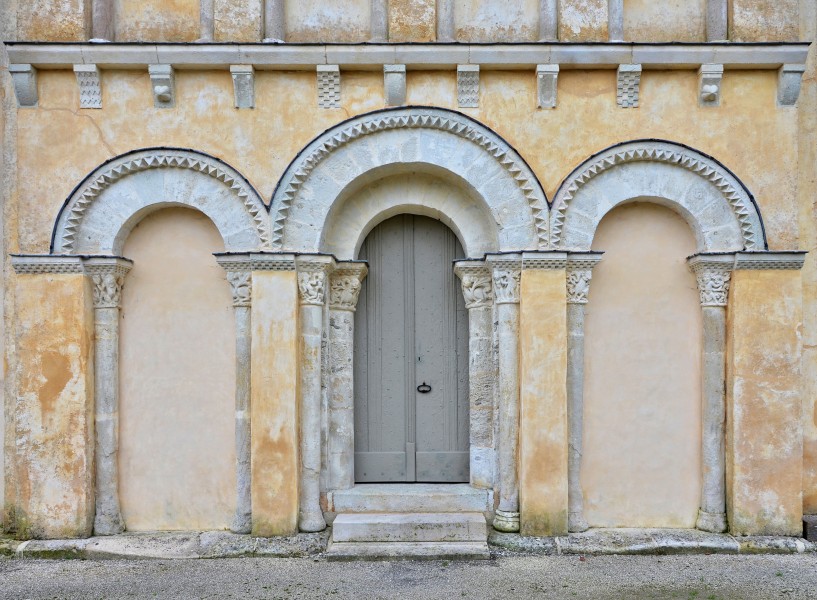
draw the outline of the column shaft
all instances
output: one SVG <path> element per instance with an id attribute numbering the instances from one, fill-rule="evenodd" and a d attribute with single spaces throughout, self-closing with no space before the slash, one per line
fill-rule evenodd
<path id="1" fill-rule="evenodd" d="M 386 42 L 388 39 L 388 0 L 372 0 L 371 9 L 370 41 L 375 42 Z"/>
<path id="2" fill-rule="evenodd" d="M 97 40 L 115 41 L 115 0 L 93 0 L 92 7 L 91 38 Z"/>
<path id="3" fill-rule="evenodd" d="M 623 0 L 608 0 L 608 35 L 609 41 L 623 41 L 624 37 L 623 33 L 624 15 Z"/>
<path id="4" fill-rule="evenodd" d="M 200 41 L 205 42 L 212 42 L 214 39 L 214 0 L 200 0 Z"/>
<path id="5" fill-rule="evenodd" d="M 725 374 L 726 310 L 724 306 L 703 306 L 703 380 L 702 407 L 703 429 L 702 451 L 703 465 L 703 485 L 701 499 L 701 508 L 696 526 L 705 531 L 721 532 L 726 530 L 725 505 Z"/>
<path id="6" fill-rule="evenodd" d="M 321 346 L 322 340 L 323 306 L 311 304 L 302 304 L 300 309 L 302 334 L 301 339 L 301 391 L 300 414 L 301 458 L 301 483 L 299 503 L 299 527 L 301 531 L 312 532 L 324 530 L 326 525 L 320 505 L 321 431 L 320 411 L 321 403 Z"/>
<path id="7" fill-rule="evenodd" d="M 581 466 L 583 451 L 583 401 L 584 367 L 584 337 L 585 303 L 568 303 L 567 308 L 568 342 L 567 357 L 567 398 L 568 432 L 568 531 L 573 532 L 580 532 L 588 529 L 583 510 L 583 493 L 580 480 Z"/>
<path id="8" fill-rule="evenodd" d="M 264 37 L 265 41 L 272 40 L 285 41 L 286 37 L 285 5 L 283 0 L 266 0 L 265 6 L 264 25 Z"/>
<path id="9" fill-rule="evenodd" d="M 454 0 L 437 0 L 437 42 L 449 42 L 454 41 L 455 37 L 454 10 Z"/>
<path id="10" fill-rule="evenodd" d="M 494 487 L 494 468 L 495 462 L 493 430 L 494 426 L 493 403 L 496 375 L 493 360 L 492 326 L 492 306 L 478 305 L 469 308 L 469 399 L 470 421 L 470 481 L 472 486 L 489 489 Z"/>
<path id="11" fill-rule="evenodd" d="M 728 40 L 728 5 L 727 0 L 707 0 L 706 15 L 706 37 L 707 41 L 721 41 Z"/>
<path id="12" fill-rule="evenodd" d="M 558 0 L 540 0 L 539 23 L 539 41 L 556 41 L 558 38 Z"/>
<path id="13" fill-rule="evenodd" d="M 329 363 L 328 430 L 329 490 L 351 489 L 354 485 L 354 399 L 353 376 L 354 328 L 354 311 L 331 307 L 330 312 L 329 336 L 328 341 Z"/>
<path id="14" fill-rule="evenodd" d="M 114 535 L 124 531 L 124 525 L 121 515 L 118 487 L 118 433 L 119 429 L 118 416 L 119 394 L 119 307 L 95 307 L 95 355 L 94 374 L 95 380 L 96 482 L 95 486 L 96 508 L 94 531 L 96 535 Z"/>
<path id="15" fill-rule="evenodd" d="M 235 417 L 236 471 L 237 497 L 236 512 L 231 529 L 236 533 L 250 533 L 252 525 L 251 476 L 251 414 L 250 410 L 251 376 L 251 306 L 234 306 L 236 334 L 236 372 Z"/>
<path id="16" fill-rule="evenodd" d="M 519 307 L 517 303 L 502 303 L 497 306 L 498 320 L 499 364 L 499 468 L 500 500 L 494 527 L 502 531 L 519 531 L 518 458 L 519 398 L 518 351 Z"/>

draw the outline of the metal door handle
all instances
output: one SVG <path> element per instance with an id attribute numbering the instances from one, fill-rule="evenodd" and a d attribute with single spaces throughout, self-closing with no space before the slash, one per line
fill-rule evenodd
<path id="1" fill-rule="evenodd" d="M 424 382 L 416 388 L 419 393 L 427 394 L 432 390 L 431 386 Z"/>

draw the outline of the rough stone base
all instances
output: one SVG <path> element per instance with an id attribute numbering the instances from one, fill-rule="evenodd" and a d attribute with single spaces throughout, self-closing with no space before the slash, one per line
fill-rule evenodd
<path id="1" fill-rule="evenodd" d="M 808 515 L 803 517 L 803 535 L 806 540 L 813 542 L 817 542 L 817 515 Z"/>

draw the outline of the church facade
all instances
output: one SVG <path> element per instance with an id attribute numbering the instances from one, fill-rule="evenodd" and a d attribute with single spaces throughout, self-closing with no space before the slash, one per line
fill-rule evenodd
<path id="1" fill-rule="evenodd" d="M 484 526 L 537 537 L 613 527 L 692 529 L 741 535 L 802 536 L 804 515 L 817 514 L 817 264 L 810 251 L 817 242 L 817 87 L 813 71 L 817 8 L 806 0 L 700 0 L 682 3 L 629 0 L 425 0 L 263 1 L 5 0 L 3 8 L 3 320 L 4 326 L 3 529 L 22 539 L 87 537 L 132 531 L 225 529 L 264 537 L 319 531 L 334 523 L 333 544 L 388 541 L 353 533 L 411 521 L 410 541 L 443 514 L 468 515 L 460 541 L 484 543 Z"/>

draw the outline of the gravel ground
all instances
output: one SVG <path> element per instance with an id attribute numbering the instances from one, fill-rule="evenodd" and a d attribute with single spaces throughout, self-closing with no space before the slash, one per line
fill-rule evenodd
<path id="1" fill-rule="evenodd" d="M 329 562 L 321 559 L 112 560 L 106 561 L 0 559 L 0 599 L 135 598 L 171 598 L 180 600 L 206 598 L 250 598 L 281 599 L 330 598 L 379 599 L 536 598 L 627 600 L 634 599 L 721 600 L 817 599 L 817 555 L 704 556 L 501 556 L 492 560 L 465 562 Z"/>

